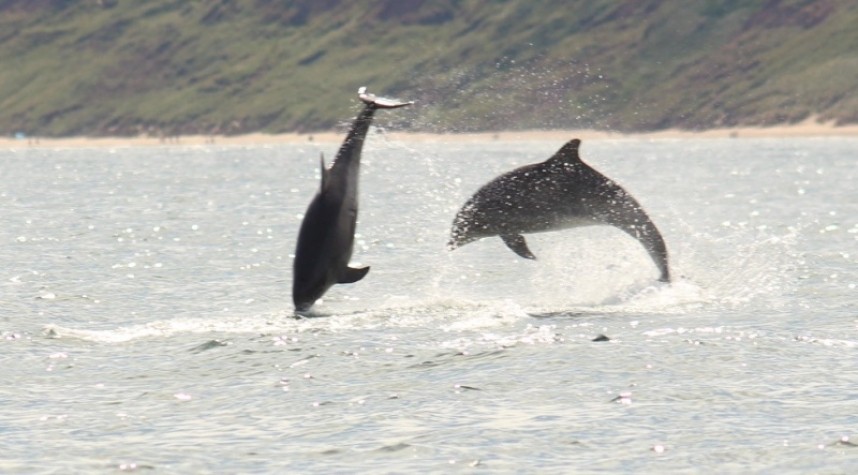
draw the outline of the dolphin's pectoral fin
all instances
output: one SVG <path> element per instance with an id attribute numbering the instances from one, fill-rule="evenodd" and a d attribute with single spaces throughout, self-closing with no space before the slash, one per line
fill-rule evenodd
<path id="1" fill-rule="evenodd" d="M 338 282 L 340 284 L 345 284 L 354 283 L 359 281 L 364 278 L 371 268 L 368 266 L 366 267 L 358 268 L 354 268 L 346 267 L 339 277 Z"/>
<path id="2" fill-rule="evenodd" d="M 513 252 L 522 257 L 528 259 L 536 259 L 536 257 L 528 248 L 525 238 L 521 234 L 515 235 L 502 235 L 500 236 L 503 241 Z"/>

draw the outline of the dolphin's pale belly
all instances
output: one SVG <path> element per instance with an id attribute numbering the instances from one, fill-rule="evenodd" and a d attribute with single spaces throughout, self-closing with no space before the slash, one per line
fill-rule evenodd
<path id="1" fill-rule="evenodd" d="M 593 219 L 588 217 L 578 216 L 566 216 L 559 219 L 549 221 L 524 223 L 518 233 L 522 234 L 543 232 L 560 230 L 595 225 L 600 223 Z"/>
<path id="2" fill-rule="evenodd" d="M 476 222 L 482 229 L 481 235 L 485 236 L 509 234 L 525 234 L 552 231 L 599 224 L 597 220 L 590 214 L 582 211 L 578 213 L 572 212 L 568 209 L 544 209 L 538 210 L 523 208 L 484 210 L 481 216 L 477 216 Z"/>

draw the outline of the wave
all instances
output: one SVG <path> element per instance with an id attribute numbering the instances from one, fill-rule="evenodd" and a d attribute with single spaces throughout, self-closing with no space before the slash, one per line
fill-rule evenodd
<path id="1" fill-rule="evenodd" d="M 86 329 L 50 324 L 44 326 L 43 333 L 47 338 L 66 338 L 105 343 L 121 343 L 144 339 L 162 339 L 184 334 L 297 334 L 311 332 L 337 333 L 346 331 L 406 328 L 436 329 L 449 334 L 465 334 L 510 328 L 516 332 L 530 325 L 537 330 L 527 330 L 527 339 L 550 340 L 554 337 L 537 328 L 545 325 L 544 319 L 548 317 L 594 317 L 602 315 L 612 315 L 658 313 L 681 313 L 705 301 L 701 288 L 689 282 L 680 282 L 668 285 L 662 284 L 632 290 L 625 296 L 618 296 L 615 302 L 596 306 L 523 305 L 511 299 L 479 300 L 431 297 L 418 301 L 395 297 L 373 308 L 334 311 L 324 305 L 318 312 L 305 316 L 297 315 L 291 311 L 281 311 L 249 316 L 186 317 L 170 318 L 106 329 Z"/>

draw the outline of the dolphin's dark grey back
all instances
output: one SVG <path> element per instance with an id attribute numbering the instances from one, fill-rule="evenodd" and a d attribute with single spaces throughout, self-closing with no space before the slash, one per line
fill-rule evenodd
<path id="1" fill-rule="evenodd" d="M 660 232 L 636 199 L 617 183 L 585 164 L 588 170 L 582 173 L 593 184 L 592 193 L 583 199 L 591 200 L 595 203 L 603 203 L 607 202 L 610 206 L 591 206 L 593 219 L 608 225 L 613 226 L 623 231 L 640 242 L 659 269 L 660 273 L 659 281 L 670 282 L 667 247 Z"/>
<path id="2" fill-rule="evenodd" d="M 347 168 L 353 166 L 358 167 L 362 152 L 363 144 L 377 107 L 371 103 L 365 105 L 359 115 L 355 119 L 346 137 L 340 147 L 330 170 L 331 175 L 344 174 Z"/>
<path id="3" fill-rule="evenodd" d="M 574 139 L 569 142 L 547 162 L 563 162 L 567 168 L 567 173 L 560 176 L 566 176 L 566 184 L 574 199 L 581 200 L 582 204 L 588 203 L 586 207 L 594 220 L 619 228 L 641 243 L 661 272 L 659 281 L 670 282 L 667 249 L 661 234 L 638 201 L 622 187 L 581 160 L 578 154 L 580 140 Z"/>

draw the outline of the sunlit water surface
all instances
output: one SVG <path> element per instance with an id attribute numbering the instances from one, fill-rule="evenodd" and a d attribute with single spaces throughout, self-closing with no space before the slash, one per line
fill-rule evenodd
<path id="1" fill-rule="evenodd" d="M 514 167 L 546 159 L 563 143 L 401 143 L 374 134 L 364 150 L 360 212 L 354 264 L 373 266 L 366 279 L 356 284 L 335 286 L 315 308 L 317 318 L 294 319 L 291 304 L 291 263 L 299 221 L 319 183 L 318 152 L 333 158 L 338 144 L 231 147 L 222 146 L 0 151 L 0 401 L 0 473 L 53 473 L 136 471 L 162 473 L 267 473 L 574 472 L 854 473 L 858 468 L 858 143 L 855 139 L 583 140 L 582 157 L 635 195 L 661 229 L 670 250 L 675 284 L 657 284 L 657 271 L 639 244 L 615 229 L 594 227 L 528 236 L 536 261 L 519 259 L 497 239 L 486 239 L 450 253 L 444 247 L 455 210 L 484 182 Z"/>

